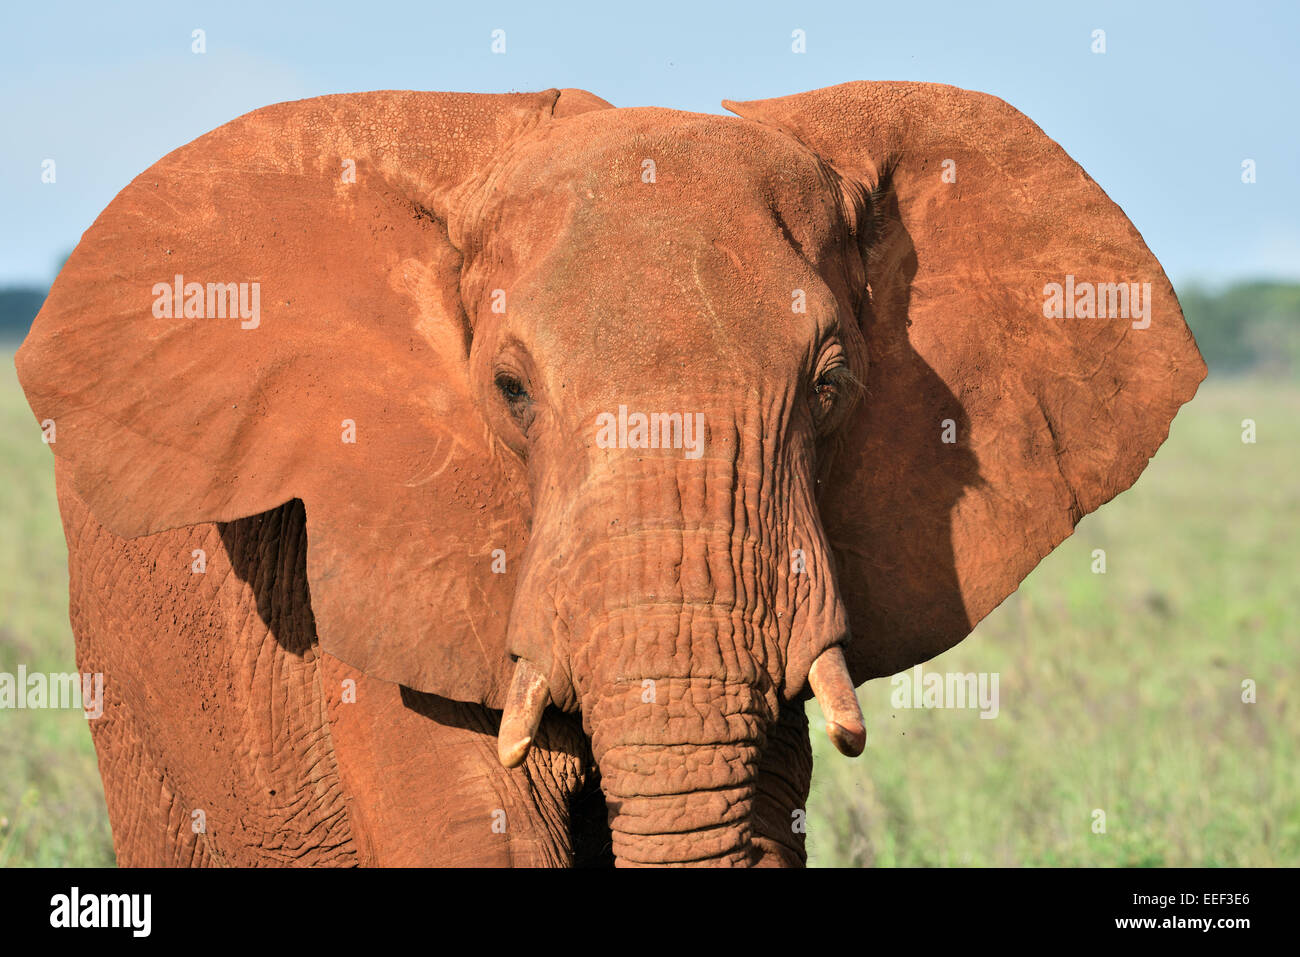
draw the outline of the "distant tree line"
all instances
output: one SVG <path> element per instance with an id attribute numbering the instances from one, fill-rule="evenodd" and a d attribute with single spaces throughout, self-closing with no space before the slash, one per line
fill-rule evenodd
<path id="1" fill-rule="evenodd" d="M 1249 373 L 1293 377 L 1300 375 L 1300 284 L 1262 281 L 1236 283 L 1219 292 L 1210 292 L 1191 284 L 1177 291 L 1185 317 L 1212 372 L 1218 376 Z"/>
<path id="2" fill-rule="evenodd" d="M 10 345 L 19 341 L 25 336 L 47 293 L 47 289 L 36 287 L 0 287 L 0 341 Z"/>
<path id="3" fill-rule="evenodd" d="M 1190 283 L 1178 291 L 1187 321 L 1212 372 L 1218 375 L 1258 374 L 1288 377 L 1300 376 L 1300 284 L 1263 281 L 1240 282 L 1219 291 L 1211 291 Z M 0 341 L 11 348 L 26 335 L 45 298 L 47 289 L 33 286 L 0 288 Z"/>

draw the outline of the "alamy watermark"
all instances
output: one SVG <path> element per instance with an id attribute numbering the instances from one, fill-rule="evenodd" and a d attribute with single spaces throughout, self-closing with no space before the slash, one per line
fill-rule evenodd
<path id="1" fill-rule="evenodd" d="M 79 886 L 72 886 L 68 894 L 57 894 L 51 897 L 50 926 L 54 928 L 121 928 L 131 930 L 134 937 L 148 937 L 151 932 L 151 893 L 94 894 L 81 892 Z"/>
<path id="2" fill-rule="evenodd" d="M 617 414 L 602 411 L 596 418 L 596 445 L 603 449 L 682 449 L 686 459 L 699 459 L 704 452 L 704 413 L 628 412 L 627 405 L 619 405 Z"/>
<path id="3" fill-rule="evenodd" d="M 82 710 L 86 718 L 93 720 L 104 715 L 103 673 L 28 673 L 26 665 L 19 665 L 16 673 L 0 672 L 0 709 L 19 709 Z"/>
<path id="4" fill-rule="evenodd" d="M 1108 282 L 1104 283 L 1076 282 L 1074 275 L 1066 275 L 1064 284 L 1050 281 L 1043 288 L 1044 302 L 1042 311 L 1045 318 L 1061 319 L 1090 318 L 1132 319 L 1133 329 L 1147 329 L 1151 321 L 1151 283 Z"/>
<path id="5" fill-rule="evenodd" d="M 922 666 L 918 665 L 908 672 L 899 673 L 891 678 L 893 689 L 890 700 L 893 707 L 903 709 L 921 708 L 928 709 L 980 709 L 980 719 L 995 719 L 1000 712 L 999 691 L 999 673 L 923 672 Z"/>
<path id="6" fill-rule="evenodd" d="M 186 282 L 182 274 L 176 274 L 172 283 L 158 282 L 152 286 L 151 293 L 155 298 L 151 312 L 155 318 L 240 318 L 242 329 L 254 329 L 260 325 L 260 282 Z"/>

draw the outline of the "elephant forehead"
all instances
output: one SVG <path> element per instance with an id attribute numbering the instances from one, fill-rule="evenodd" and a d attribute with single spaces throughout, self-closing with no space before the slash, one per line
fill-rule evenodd
<path id="1" fill-rule="evenodd" d="M 563 240 L 580 247 L 597 245 L 645 255 L 672 252 L 677 259 L 684 243 L 723 245 L 737 256 L 761 256 L 765 246 L 787 245 L 815 262 L 842 237 L 844 230 L 832 175 L 818 157 L 786 134 L 752 122 L 725 117 L 648 108 L 594 111 L 542 128 L 519 144 L 493 182 L 485 206 L 487 222 L 510 227 L 500 233 L 510 243 Z"/>
<path id="2" fill-rule="evenodd" d="M 600 111 L 575 117 L 533 134 L 491 181 L 480 222 L 482 239 L 472 286 L 509 291 L 511 325 L 529 346 L 572 352 L 577 341 L 601 353 L 643 358 L 650 365 L 697 356 L 701 348 L 729 348 L 735 359 L 798 365 L 809 342 L 837 319 L 838 304 L 823 278 L 847 235 L 837 200 L 838 185 L 818 158 L 787 136 L 752 123 L 720 117 L 649 109 Z"/>

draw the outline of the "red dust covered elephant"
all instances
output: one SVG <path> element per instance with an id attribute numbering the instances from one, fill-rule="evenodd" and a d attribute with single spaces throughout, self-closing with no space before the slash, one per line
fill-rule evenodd
<path id="1" fill-rule="evenodd" d="M 815 695 L 837 748 L 856 755 L 866 739 L 854 686 L 926 660 L 960 641 L 1080 519 L 1134 482 L 1206 371 L 1164 273 L 1126 216 L 1051 139 L 998 98 L 919 83 L 853 83 L 777 99 L 725 104 L 736 117 L 616 107 L 580 90 L 501 95 L 375 91 L 278 104 L 246 115 L 169 154 L 126 187 L 81 239 L 16 358 L 22 383 L 54 452 L 71 568 L 71 614 L 81 670 L 104 673 L 105 715 L 91 724 L 121 864 L 800 864 L 812 758 L 803 701 Z"/>

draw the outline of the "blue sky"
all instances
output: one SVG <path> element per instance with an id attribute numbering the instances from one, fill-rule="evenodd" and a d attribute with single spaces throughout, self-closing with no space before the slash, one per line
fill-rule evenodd
<path id="1" fill-rule="evenodd" d="M 282 4 L 278 3 L 11 3 L 0 16 L 0 97 L 5 139 L 0 156 L 0 284 L 49 281 L 56 264 L 119 189 L 165 153 L 236 116 L 269 103 L 321 94 L 382 88 L 500 92 L 570 86 L 586 88 L 619 106 L 651 105 L 721 113 L 720 100 L 783 95 L 851 80 L 907 79 L 948 83 L 997 94 L 1021 110 L 1064 146 L 1128 213 L 1177 285 L 1259 277 L 1300 279 L 1300 3 L 919 3 L 615 2 L 589 5 L 379 2 Z M 506 55 L 491 53 L 491 32 L 506 30 Z M 206 54 L 191 53 L 191 31 L 206 31 Z M 1241 183 L 1241 162 L 1256 161 L 1257 183 Z M 791 32 L 805 30 L 807 53 L 791 53 Z M 1106 31 L 1106 53 L 1090 52 L 1095 29 Z M 40 182 L 45 159 L 55 159 L 56 183 Z"/>

